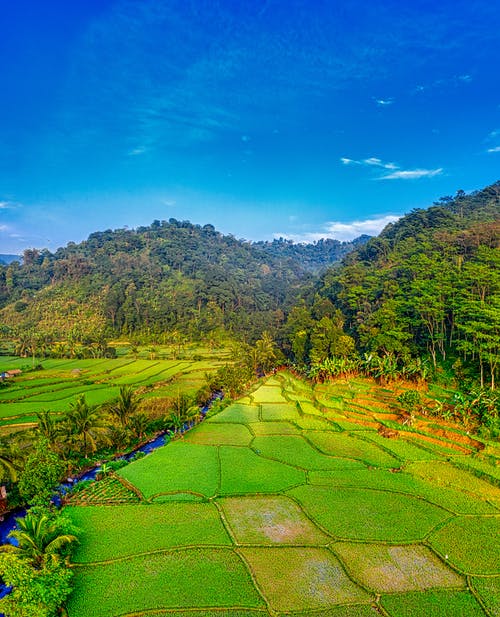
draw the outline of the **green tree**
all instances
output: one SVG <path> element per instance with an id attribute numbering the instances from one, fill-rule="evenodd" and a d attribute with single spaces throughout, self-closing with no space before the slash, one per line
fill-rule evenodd
<path id="1" fill-rule="evenodd" d="M 36 413 L 38 424 L 36 431 L 40 436 L 47 440 L 51 448 L 55 448 L 60 432 L 59 424 L 49 410 L 44 410 Z"/>
<path id="2" fill-rule="evenodd" d="M 30 505 L 48 505 L 63 474 L 65 469 L 65 465 L 58 455 L 50 449 L 48 441 L 42 437 L 36 444 L 34 450 L 28 457 L 22 471 L 19 476 L 18 486 L 21 497 Z"/>
<path id="3" fill-rule="evenodd" d="M 0 575 L 5 584 L 12 588 L 12 592 L 0 600 L 0 612 L 10 617 L 55 617 L 60 613 L 60 609 L 72 590 L 70 583 L 73 575 L 70 569 L 60 564 L 55 566 L 45 566 L 39 569 L 33 568 L 28 561 L 13 554 L 0 554 Z"/>
<path id="4" fill-rule="evenodd" d="M 129 419 L 137 410 L 142 399 L 136 395 L 132 387 L 124 385 L 120 387 L 118 399 L 114 404 L 110 405 L 109 410 L 112 415 L 117 418 L 123 427 L 127 426 Z"/>
<path id="5" fill-rule="evenodd" d="M 17 481 L 20 466 L 19 453 L 14 448 L 11 442 L 6 440 L 5 438 L 0 438 L 0 479 L 3 480 Z"/>
<path id="6" fill-rule="evenodd" d="M 66 532 L 65 527 L 68 527 L 68 522 L 62 517 L 53 517 L 43 510 L 28 510 L 24 518 L 16 518 L 17 528 L 9 533 L 9 537 L 16 541 L 18 545 L 4 545 L 3 550 L 7 550 L 25 559 L 34 567 L 39 569 L 46 565 L 55 565 L 68 556 L 70 546 L 77 541 L 76 535 Z"/>
<path id="7" fill-rule="evenodd" d="M 103 416 L 100 410 L 97 406 L 90 406 L 87 402 L 84 394 L 80 394 L 75 403 L 71 403 L 71 409 L 67 414 L 64 423 L 69 440 L 72 445 L 77 447 L 81 446 L 86 459 L 90 452 L 94 452 L 97 448 L 98 438 L 106 439 L 105 434 L 107 429 L 107 425 Z"/>

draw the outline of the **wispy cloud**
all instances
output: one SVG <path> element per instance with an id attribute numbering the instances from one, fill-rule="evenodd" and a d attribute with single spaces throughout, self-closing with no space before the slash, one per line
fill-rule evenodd
<path id="1" fill-rule="evenodd" d="M 430 178 L 439 175 L 443 172 L 443 168 L 429 169 L 420 169 L 405 170 L 400 168 L 400 166 L 392 162 L 385 162 L 376 157 L 370 157 L 365 159 L 357 160 L 346 157 L 343 157 L 339 160 L 345 165 L 356 165 L 365 166 L 383 169 L 392 171 L 390 173 L 380 176 L 376 179 L 383 180 L 393 180 L 397 179 L 406 180 L 418 179 L 426 177 Z"/>
<path id="2" fill-rule="evenodd" d="M 399 170 L 383 176 L 378 179 L 382 180 L 411 180 L 423 178 L 430 178 L 442 174 L 444 168 L 439 168 L 435 169 L 425 169 L 403 170 Z"/>
<path id="3" fill-rule="evenodd" d="M 147 148 L 142 146 L 141 147 L 137 147 L 129 151 L 128 154 L 130 156 L 138 156 L 144 154 L 147 150 Z"/>
<path id="4" fill-rule="evenodd" d="M 500 146 L 496 146 L 488 149 L 487 152 L 490 153 L 500 152 Z"/>
<path id="5" fill-rule="evenodd" d="M 334 221 L 326 223 L 317 231 L 289 234 L 277 233 L 273 234 L 275 238 L 281 237 L 292 240 L 298 243 L 312 243 L 324 238 L 333 238 L 342 241 L 349 241 L 363 234 L 374 235 L 378 235 L 387 224 L 397 221 L 401 217 L 393 215 L 386 215 L 382 216 L 348 222 L 344 222 Z"/>
<path id="6" fill-rule="evenodd" d="M 340 161 L 345 165 L 359 165 L 376 167 L 380 167 L 386 169 L 398 169 L 398 166 L 391 162 L 387 163 L 376 157 L 370 157 L 365 159 L 357 160 L 345 157 L 341 157 Z"/>
<path id="7" fill-rule="evenodd" d="M 0 200 L 0 209 L 13 209 L 19 207 L 20 204 L 7 200 Z"/>
<path id="8" fill-rule="evenodd" d="M 394 103 L 394 99 L 390 98 L 386 99 L 375 99 L 375 103 L 380 107 L 383 107 L 392 105 Z"/>
<path id="9" fill-rule="evenodd" d="M 433 81 L 426 84 L 419 84 L 414 88 L 413 92 L 417 93 L 421 93 L 425 92 L 429 90 L 453 86 L 458 86 L 462 84 L 469 84 L 474 80 L 470 74 L 462 74 L 449 77 L 437 79 Z"/>

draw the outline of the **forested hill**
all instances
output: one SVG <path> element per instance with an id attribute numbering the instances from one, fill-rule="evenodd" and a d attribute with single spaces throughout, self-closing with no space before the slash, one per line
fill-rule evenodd
<path id="1" fill-rule="evenodd" d="M 153 338 L 161 333 L 176 331 L 195 337 L 225 328 L 250 340 L 266 329 L 274 330 L 297 297 L 300 290 L 312 280 L 309 272 L 337 261 L 354 248 L 354 244 L 330 240 L 307 246 L 281 241 L 255 244 L 219 233 L 210 225 L 201 226 L 171 219 L 133 230 L 120 229 L 93 233 L 81 244 L 71 243 L 55 252 L 30 250 L 24 252 L 22 265 L 15 263 L 0 268 L 0 294 L 1 320 L 5 325 L 18 330 L 34 328 L 54 340 L 65 340 L 70 336 L 80 339 L 92 339 L 123 334 Z"/>
<path id="2" fill-rule="evenodd" d="M 415 359 L 428 359 L 432 370 L 453 370 L 460 376 L 475 375 L 484 382 L 494 383 L 500 361 L 500 181 L 482 190 L 467 195 L 460 190 L 454 198 L 445 197 L 428 209 L 413 211 L 395 223 L 387 226 L 380 235 L 347 256 L 341 267 L 328 270 L 322 277 L 316 289 L 315 299 L 294 309 L 287 324 L 288 344 L 296 349 L 295 361 L 311 361 L 317 364 L 332 356 L 370 358 L 374 361 L 404 370 Z"/>
<path id="3" fill-rule="evenodd" d="M 341 242 L 332 238 L 321 239 L 314 243 L 294 243 L 293 241 L 281 238 L 273 240 L 272 242 L 257 242 L 253 245 L 260 248 L 272 255 L 291 258 L 298 261 L 304 269 L 313 273 L 318 273 L 326 268 L 338 262 L 356 248 L 365 244 L 371 237 L 364 234 L 355 239 L 351 242 Z"/>

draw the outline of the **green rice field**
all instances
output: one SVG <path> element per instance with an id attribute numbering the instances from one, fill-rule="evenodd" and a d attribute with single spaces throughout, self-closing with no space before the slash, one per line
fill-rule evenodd
<path id="1" fill-rule="evenodd" d="M 205 374 L 217 368 L 224 363 L 223 358 L 188 360 L 156 360 L 139 358 L 135 359 L 128 356 L 105 360 L 101 359 L 47 359 L 42 361 L 43 370 L 30 371 L 26 359 L 0 356 L 0 372 L 24 367 L 23 373 L 8 380 L 9 386 L 0 389 L 0 427 L 18 425 L 22 427 L 36 422 L 36 413 L 46 409 L 59 415 L 67 411 L 79 395 L 84 394 L 89 404 L 104 404 L 117 397 L 120 387 L 124 385 L 132 386 L 146 398 L 151 397 L 176 396 L 180 391 L 193 394 L 205 383 Z"/>
<path id="2" fill-rule="evenodd" d="M 374 419 L 381 408 L 387 416 L 397 414 L 387 394 L 368 382 L 322 384 L 317 390 L 286 372 L 272 378 L 176 440 L 102 480 L 102 490 L 87 488 L 75 494 L 64 511 L 80 530 L 80 541 L 73 559 L 74 589 L 67 607 L 69 617 L 265 617 L 429 617 L 500 617 L 500 487 L 495 482 L 500 451 L 490 442 L 487 457 L 463 435 L 457 435 L 456 447 L 470 446 L 470 455 L 457 450 L 446 456 L 450 437 L 441 451 L 440 437 L 424 424 L 418 430 L 385 437 Z M 355 419 L 350 407 L 359 397 Z"/>

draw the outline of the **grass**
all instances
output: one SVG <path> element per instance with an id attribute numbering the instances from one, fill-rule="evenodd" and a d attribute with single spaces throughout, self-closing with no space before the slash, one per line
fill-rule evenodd
<path id="1" fill-rule="evenodd" d="M 281 435 L 277 436 L 263 436 L 255 438 L 252 445 L 254 450 L 261 456 L 278 460 L 282 462 L 308 470 L 319 470 L 338 469 L 339 464 L 339 460 L 322 454 L 314 448 L 300 435 Z"/>
<path id="2" fill-rule="evenodd" d="M 299 412 L 293 403 L 261 403 L 261 417 L 263 421 L 277 421 L 290 420 L 295 421 L 300 418 Z"/>
<path id="3" fill-rule="evenodd" d="M 324 487 L 302 486 L 291 490 L 287 493 L 297 499 L 309 515 L 331 534 L 338 538 L 372 541 L 403 542 L 413 542 L 421 540 L 437 525 L 448 518 L 449 514 L 440 508 L 411 496 L 381 491 L 355 488 L 339 488 L 334 491 Z"/>
<path id="4" fill-rule="evenodd" d="M 310 520 L 306 518 L 301 509 L 291 500 L 284 496 L 259 496 L 226 498 L 219 501 L 227 520 L 238 543 L 243 544 L 279 544 L 322 545 L 327 544 L 329 540 Z"/>
<path id="5" fill-rule="evenodd" d="M 472 579 L 472 586 L 474 590 L 479 596 L 488 609 L 492 617 L 500 617 L 500 576 L 493 577 L 477 578 Z"/>
<path id="6" fill-rule="evenodd" d="M 341 559 L 350 573 L 366 587 L 380 593 L 390 593 L 423 590 L 435 588 L 465 588 L 465 579 L 444 564 L 428 547 L 416 545 L 397 546 L 351 543 L 337 543 L 331 548 Z"/>
<path id="7" fill-rule="evenodd" d="M 282 422 L 278 421 L 270 421 L 268 422 L 263 422 L 253 423 L 250 428 L 253 433 L 257 436 L 276 435 L 300 435 L 300 429 L 290 422 L 286 421 Z"/>
<path id="8" fill-rule="evenodd" d="M 204 423 L 199 425 L 188 433 L 185 438 L 188 442 L 203 445 L 224 445 L 249 446 L 253 436 L 246 426 L 242 424 L 209 424 Z"/>
<path id="9" fill-rule="evenodd" d="M 432 483 L 460 490 L 464 490 L 478 498 L 500 499 L 500 487 L 495 486 L 482 479 L 478 478 L 472 473 L 455 467 L 447 462 L 440 462 L 436 461 L 431 463 L 414 463 L 408 466 L 408 471 Z"/>
<path id="10" fill-rule="evenodd" d="M 217 453 L 217 449 L 209 446 L 202 446 L 184 442 L 184 440 L 174 442 L 166 447 L 160 448 L 149 455 L 136 461 L 121 469 L 117 473 L 137 487 L 147 499 L 160 493 L 183 492 L 193 492 L 209 497 L 216 493 L 219 485 L 219 465 Z"/>
<path id="11" fill-rule="evenodd" d="M 381 603 L 384 609 L 393 617 L 484 617 L 485 614 L 478 602 L 470 592 L 464 591 L 433 590 L 425 592 L 414 592 L 403 594 L 382 596 Z"/>
<path id="12" fill-rule="evenodd" d="M 67 507 L 65 512 L 79 529 L 79 544 L 73 560 L 78 563 L 85 563 L 105 561 L 181 546 L 226 545 L 231 543 L 221 521 L 216 506 L 208 503 L 185 503 L 83 507 Z"/>
<path id="13" fill-rule="evenodd" d="M 405 461 L 419 461 L 442 460 L 442 456 L 437 453 L 427 450 L 402 439 L 386 438 L 377 433 L 370 433 L 365 436 L 365 438 L 386 450 L 389 450 L 393 456 Z"/>
<path id="14" fill-rule="evenodd" d="M 303 430 L 327 430 L 340 431 L 341 429 L 339 426 L 323 417 L 315 416 L 303 416 L 295 420 L 295 424 Z"/>
<path id="15" fill-rule="evenodd" d="M 208 419 L 207 422 L 214 423 L 230 422 L 231 423 L 253 423 L 259 421 L 259 407 L 255 406 L 238 403 L 233 403 L 221 412 Z"/>
<path id="16" fill-rule="evenodd" d="M 114 617 L 131 613 L 157 610 L 163 608 L 188 608 L 233 607 L 238 608 L 263 607 L 263 602 L 252 583 L 250 576 L 241 559 L 230 549 L 192 549 L 188 550 L 169 551 L 113 562 L 104 565 L 75 568 L 74 589 L 67 606 L 69 617 L 96 617 L 96 607 L 99 607 L 99 617 Z"/>
<path id="17" fill-rule="evenodd" d="M 69 605 L 69 617 L 94 617 L 98 605 L 100 617 L 246 617 L 272 614 L 276 617 L 367 617 L 382 613 L 392 617 L 481 615 L 485 605 L 491 617 L 499 617 L 500 579 L 498 529 L 500 525 L 500 489 L 494 484 L 498 470 L 488 462 L 495 454 L 449 457 L 448 449 L 421 440 L 418 434 L 389 440 L 378 434 L 373 410 L 387 409 L 394 395 L 365 380 L 342 381 L 311 387 L 292 376 L 281 372 L 252 392 L 179 439 L 117 472 L 138 488 L 149 502 L 127 504 L 68 508 L 68 512 L 82 531 L 75 569 L 75 590 Z M 203 379 L 202 363 L 173 361 L 153 361 L 141 359 L 136 375 L 127 375 L 135 361 L 113 366 L 113 360 L 84 370 L 98 380 L 143 379 L 143 385 L 171 374 L 173 381 L 159 384 L 147 394 L 162 396 L 194 391 Z M 131 495 L 126 488 L 109 478 L 82 491 L 85 502 L 117 504 Z M 53 384 L 62 374 L 73 387 L 79 380 L 56 365 L 51 370 Z M 328 400 L 327 420 L 314 404 L 317 398 Z M 299 399 L 302 411 L 286 399 Z M 345 407 L 346 417 L 334 411 Z M 33 392 L 44 385 L 36 382 Z"/>
<path id="18" fill-rule="evenodd" d="M 283 395 L 280 386 L 272 386 L 262 385 L 250 394 L 255 403 L 285 403 L 287 402 Z"/>
<path id="19" fill-rule="evenodd" d="M 42 360 L 43 370 L 26 372 L 10 381 L 11 385 L 0 392 L 0 417 L 2 423 L 19 417 L 19 422 L 33 418 L 36 412 L 44 408 L 56 413 L 67 411 L 78 395 L 84 393 L 89 403 L 98 405 L 106 403 L 116 398 L 121 385 L 129 385 L 135 387 L 155 386 L 154 396 L 175 396 L 180 392 L 194 394 L 204 382 L 206 371 L 215 368 L 221 363 L 217 360 L 157 360 L 143 359 L 135 360 L 130 357 L 112 359 L 66 359 Z M 30 366 L 30 359 L 2 358 L 0 362 L 2 369 Z"/>
<path id="20" fill-rule="evenodd" d="M 481 516 L 461 517 L 451 521 L 431 535 L 429 541 L 432 546 L 452 564 L 460 570 L 470 575 L 490 575 L 499 573 L 500 555 L 500 515 L 496 516 Z"/>
<path id="21" fill-rule="evenodd" d="M 263 458 L 247 448 L 224 446 L 220 448 L 221 470 L 221 484 L 220 493 L 224 495 L 254 493 L 276 493 L 296 485 L 304 483 L 306 479 L 304 472 L 284 464 Z"/>
<path id="22" fill-rule="evenodd" d="M 336 557 L 328 549 L 314 548 L 282 547 L 278 548 L 247 548 L 241 549 L 243 556 L 247 560 L 259 586 L 268 600 L 272 608 L 278 611 L 290 611 L 326 608 L 336 604 L 370 602 L 371 596 L 348 578 Z"/>
<path id="23" fill-rule="evenodd" d="M 331 456 L 350 458 L 359 460 L 364 462 L 368 465 L 386 467 L 400 467 L 399 461 L 376 445 L 369 443 L 349 434 L 330 431 L 316 431 L 308 434 L 310 441 L 321 451 Z"/>
<path id="24" fill-rule="evenodd" d="M 434 504 L 458 514 L 492 514 L 498 512 L 488 501 L 475 498 L 463 492 L 429 483 L 406 472 L 394 473 L 387 469 L 373 469 L 360 468 L 346 471 L 339 470 L 334 472 L 310 472 L 309 477 L 310 484 L 327 486 L 369 488 L 404 493 L 420 497 Z"/>

